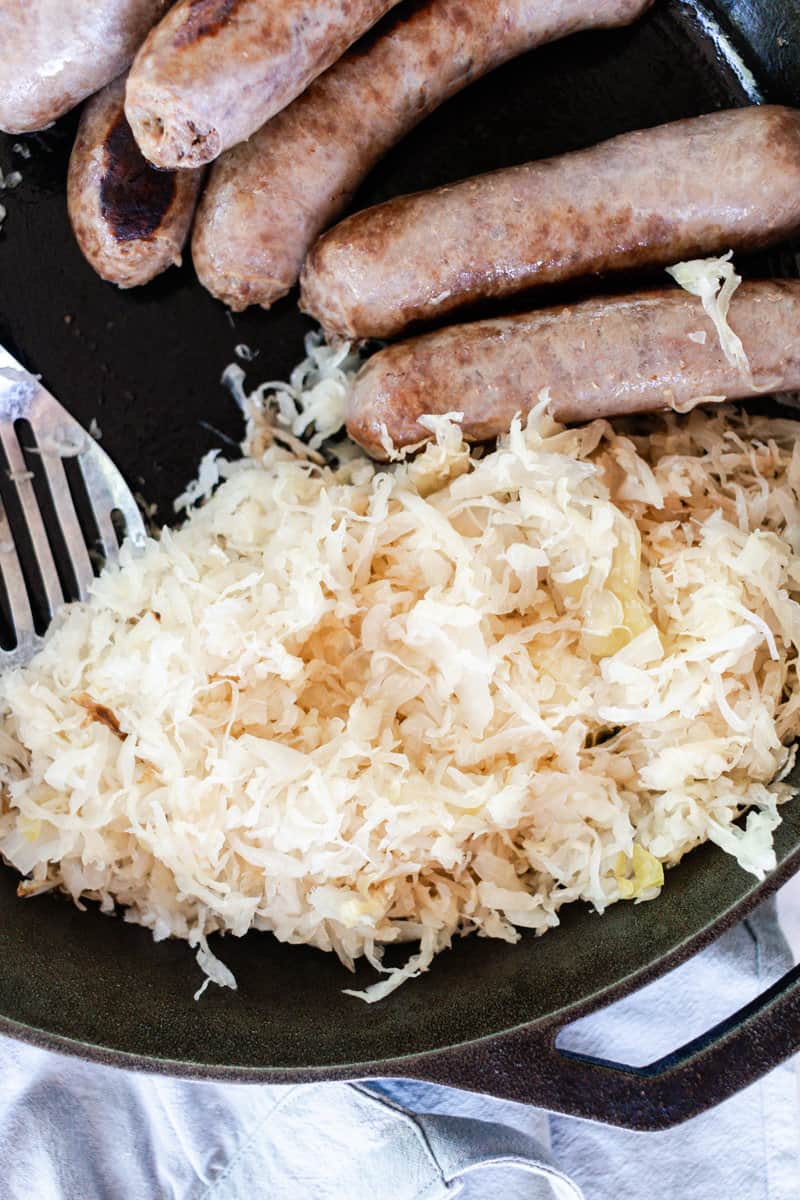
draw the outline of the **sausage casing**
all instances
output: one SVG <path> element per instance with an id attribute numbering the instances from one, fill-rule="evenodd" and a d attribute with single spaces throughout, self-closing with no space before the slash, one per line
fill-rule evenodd
<path id="1" fill-rule="evenodd" d="M 125 76 L 121 76 L 92 98 L 84 108 L 70 159 L 67 188 L 68 210 L 75 236 L 85 257 L 101 277 L 124 288 L 144 284 L 171 265 L 180 263 L 182 249 L 190 228 L 203 173 L 202 169 L 177 172 L 156 171 L 143 157 L 133 137 L 124 114 Z"/>
<path id="2" fill-rule="evenodd" d="M 339 58 L 344 50 L 395 4 L 395 0 L 247 0 L 180 0 L 152 32 L 138 53 L 129 76 L 125 112 L 145 157 L 161 168 L 195 167 L 211 161 L 227 148 L 242 141 L 293 100 L 318 75 Z"/>
<path id="3" fill-rule="evenodd" d="M 726 360 L 714 326 L 697 298 L 677 288 L 586 301 L 575 305 L 450 327 L 387 347 L 369 359 L 354 380 L 347 413 L 347 433 L 375 458 L 387 458 L 387 434 L 396 447 L 410 446 L 432 436 L 418 420 L 423 415 L 462 412 L 465 438 L 481 442 L 507 430 L 516 413 L 526 414 L 541 398 L 549 399 L 549 411 L 558 421 L 569 422 L 673 408 L 683 412 L 704 397 L 737 399 L 800 388 L 800 281 L 777 280 L 743 283 L 732 299 L 728 318 L 750 361 L 751 379 Z"/>
<path id="4" fill-rule="evenodd" d="M 215 163 L 195 221 L 192 248 L 197 274 L 206 288 L 236 311 L 255 303 L 267 308 L 295 285 L 304 259 L 315 238 L 340 214 L 365 176 L 385 152 L 447 98 L 503 62 L 533 47 L 585 28 L 623 25 L 635 19 L 652 0 L 485 0 L 467 5 L 463 0 L 426 0 L 398 10 L 248 140 L 228 151 Z"/>
<path id="5" fill-rule="evenodd" d="M 0 11 L 0 130 L 11 133 L 40 131 L 125 70 L 148 31 L 169 7 L 169 0 L 49 0 L 1 0 Z"/>
<path id="6" fill-rule="evenodd" d="M 320 238 L 310 252 L 302 276 L 301 306 L 330 332 L 345 337 L 391 337 L 416 322 L 441 317 L 479 299 L 503 297 L 540 285 L 614 270 L 669 263 L 734 249 L 751 250 L 791 237 L 800 227 L 800 111 L 776 105 L 718 112 L 620 136 L 593 148 L 472 178 L 454 185 L 395 199 L 349 217 Z"/>

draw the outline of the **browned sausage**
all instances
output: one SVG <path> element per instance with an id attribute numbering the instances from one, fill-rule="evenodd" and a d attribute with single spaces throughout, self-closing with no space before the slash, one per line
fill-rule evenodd
<path id="1" fill-rule="evenodd" d="M 149 29 L 165 13 L 170 0 L 51 0 L 4 0 L 0 9 L 0 130 L 12 133 L 40 131 L 125 70 Z"/>
<path id="2" fill-rule="evenodd" d="M 714 326 L 697 298 L 677 289 L 644 292 L 452 327 L 388 347 L 371 357 L 356 377 L 349 402 L 347 426 L 349 435 L 375 458 L 386 458 L 386 433 L 396 447 L 411 446 L 432 436 L 418 421 L 425 414 L 463 413 L 463 431 L 468 440 L 483 441 L 507 430 L 516 412 L 526 414 L 540 398 L 549 397 L 549 411 L 557 420 L 568 422 L 671 408 L 685 410 L 702 397 L 738 398 L 800 389 L 800 281 L 767 281 L 742 284 L 730 303 L 729 320 L 749 357 L 752 379 L 747 379 L 724 358 Z"/>
<path id="3" fill-rule="evenodd" d="M 422 0 L 402 9 L 313 83 L 306 92 L 244 143 L 227 152 L 215 164 L 195 222 L 192 247 L 197 274 L 206 288 L 236 311 L 255 303 L 267 308 L 296 283 L 304 257 L 316 237 L 346 207 L 360 182 L 383 154 L 448 97 L 503 62 L 535 46 L 585 28 L 627 24 L 648 7 L 652 0 L 543 0 Z"/>
<path id="4" fill-rule="evenodd" d="M 90 100 L 82 115 L 69 164 L 67 195 L 69 215 L 79 245 L 85 257 L 101 277 L 125 288 L 145 283 L 167 268 L 181 262 L 181 251 L 189 231 L 203 171 L 160 172 L 147 163 L 134 140 L 124 113 L 125 76 L 120 77 Z"/>
<path id="5" fill-rule="evenodd" d="M 211 161 L 225 149 L 245 139 L 300 94 L 311 81 L 339 58 L 346 48 L 388 11 L 398 0 L 180 0 L 142 45 L 129 77 L 125 112 L 145 157 L 161 168 L 194 167 Z"/>
<path id="6" fill-rule="evenodd" d="M 391 337 L 417 321 L 440 317 L 477 298 L 506 296 L 534 286 L 617 269 L 662 264 L 727 250 L 758 248 L 792 235 L 800 229 L 800 110 L 769 106 L 720 112 L 617 137 L 594 148 L 473 178 L 456 185 L 389 201 L 348 218 L 326 234 L 312 248 L 302 276 L 301 306 L 330 332 L 347 337 Z"/>

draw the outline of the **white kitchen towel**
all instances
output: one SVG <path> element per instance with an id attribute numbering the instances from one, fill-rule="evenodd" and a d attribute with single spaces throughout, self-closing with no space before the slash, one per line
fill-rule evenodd
<path id="1" fill-rule="evenodd" d="M 663 1133 L 641 1133 L 550 1115 L 548 1147 L 560 1168 L 583 1189 L 586 1200 L 612 1200 L 639 1195 L 643 1187 L 671 1200 L 800 1200 L 800 1102 L 794 1065 L 789 1061 L 746 1090 L 711 1111 Z M 792 955 L 778 923 L 774 901 L 769 901 L 706 950 L 647 987 L 573 1024 L 558 1042 L 566 1048 L 634 1066 L 649 1063 L 688 1042 L 757 997 L 792 966 Z M 373 1086 L 418 1112 L 473 1112 L 473 1100 L 468 1094 L 405 1081 L 387 1080 Z M 545 1140 L 540 1111 L 505 1102 L 496 1118 Z M 522 1187 L 495 1195 L 519 1200 L 528 1195 Z M 492 1196 L 496 1194 L 475 1192 L 475 1198 Z"/>
<path id="2" fill-rule="evenodd" d="M 325 1084 L 291 1087 L 211 1084 L 129 1073 L 40 1050 L 0 1038 L 0 1200 L 121 1200 L 377 1200 L 435 1200 L 456 1195 L 466 1200 L 613 1200 L 657 1185 L 659 1195 L 684 1200 L 796 1200 L 800 1193 L 800 1114 L 794 1071 L 789 1063 L 709 1113 L 665 1133 L 631 1133 L 461 1091 L 403 1080 L 383 1080 L 369 1085 Z M 573 1025 L 565 1041 L 572 1048 L 633 1063 L 653 1060 L 747 1002 L 787 969 L 791 955 L 777 925 L 774 903 L 770 902 L 700 955 L 638 993 Z"/>

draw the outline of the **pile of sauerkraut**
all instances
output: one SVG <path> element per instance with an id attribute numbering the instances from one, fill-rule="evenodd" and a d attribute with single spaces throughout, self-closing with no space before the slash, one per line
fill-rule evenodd
<path id="1" fill-rule="evenodd" d="M 5 795 L 0 850 L 25 876 L 25 895 L 57 887 L 167 936 L 187 938 L 210 979 L 236 986 L 205 941 L 212 931 L 271 930 L 279 939 L 335 951 L 348 967 L 363 954 L 382 978 L 360 995 L 375 1001 L 427 967 L 455 936 L 471 932 L 515 942 L 523 930 L 555 927 L 561 905 L 582 898 L 601 912 L 614 901 L 656 897 L 667 867 L 708 838 L 759 877 L 773 866 L 772 838 L 800 721 L 797 657 L 800 644 L 800 458 L 796 423 L 749 416 L 731 409 L 564 430 L 546 415 L 546 396 L 525 428 L 518 422 L 492 453 L 470 455 L 455 419 L 434 420 L 436 441 L 411 462 L 380 469 L 352 451 L 331 467 L 251 431 L 263 454 L 237 463 L 209 462 L 186 504 L 221 482 L 177 533 L 168 530 L 96 582 L 90 603 L 69 607 L 30 666 L 0 679 Z M 342 360 L 318 352 L 280 401 L 288 413 L 298 392 L 338 401 L 347 382 Z M 384 946 L 412 942 L 406 967 L 385 970 Z"/>

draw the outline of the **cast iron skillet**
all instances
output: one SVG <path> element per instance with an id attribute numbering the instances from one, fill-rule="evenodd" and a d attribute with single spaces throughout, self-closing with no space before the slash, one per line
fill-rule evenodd
<path id="1" fill-rule="evenodd" d="M 200 1078 L 279 1082 L 403 1075 L 478 1089 L 586 1117 L 642 1128 L 665 1127 L 712 1106 L 800 1048 L 800 971 L 796 968 L 764 997 L 694 1043 L 639 1070 L 569 1055 L 555 1047 L 555 1035 L 570 1020 L 670 969 L 744 915 L 800 866 L 800 797 L 786 805 L 777 838 L 778 869 L 760 887 L 717 849 L 703 846 L 669 874 L 665 893 L 653 904 L 614 906 L 601 920 L 585 906 L 563 910 L 563 925 L 540 940 L 528 935 L 516 946 L 471 937 L 439 957 L 431 972 L 370 1009 L 341 992 L 352 982 L 333 955 L 280 944 L 267 934 L 217 940 L 214 948 L 238 976 L 239 993 L 210 988 L 198 1004 L 191 998 L 201 976 L 182 942 L 154 943 L 149 932 L 51 898 L 19 902 L 14 872 L 0 868 L 0 1031 L 59 1050 L 114 1064 Z M 250 379 L 283 377 L 301 356 L 306 323 L 290 299 L 271 312 L 232 317 L 197 286 L 189 265 L 139 292 L 122 293 L 96 279 L 69 236 L 63 183 L 75 121 L 74 114 L 45 135 L 27 139 L 33 153 L 27 162 L 0 138 L 0 166 L 21 168 L 25 183 L 4 198 L 9 213 L 0 241 L 0 340 L 37 372 L 85 425 L 97 418 L 105 446 L 130 480 L 169 520 L 171 503 L 207 449 L 241 437 L 240 417 L 218 381 L 238 342 L 260 350 Z M 495 167 L 587 145 L 615 133 L 748 101 L 747 90 L 693 9 L 675 0 L 656 0 L 655 8 L 632 29 L 579 36 L 514 62 L 447 104 L 391 154 L 364 186 L 356 206 Z M 800 104 L 800 2 L 727 0 L 715 12 L 769 99 Z M 748 273 L 797 270 L 789 251 L 744 264 Z M 355 982 L 364 986 L 373 976 L 362 968 Z"/>

